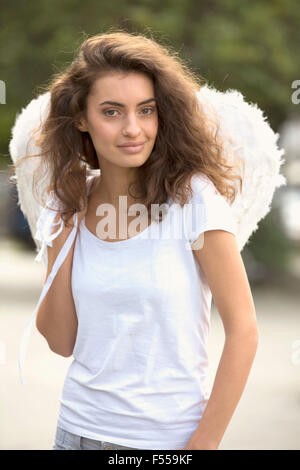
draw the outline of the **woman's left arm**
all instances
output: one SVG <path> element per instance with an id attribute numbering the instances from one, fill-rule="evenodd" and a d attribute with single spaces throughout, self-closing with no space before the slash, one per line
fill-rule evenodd
<path id="1" fill-rule="evenodd" d="M 218 449 L 220 443 L 245 387 L 256 352 L 258 343 L 258 332 L 255 308 L 245 268 L 237 244 L 236 238 L 232 233 L 222 230 L 210 230 L 201 235 L 204 239 L 203 248 L 194 250 L 193 252 L 205 275 L 218 311 L 221 317 L 225 332 L 225 341 L 223 350 L 216 374 L 211 394 L 198 427 L 190 439 L 185 449 L 201 449 L 214 450 Z"/>

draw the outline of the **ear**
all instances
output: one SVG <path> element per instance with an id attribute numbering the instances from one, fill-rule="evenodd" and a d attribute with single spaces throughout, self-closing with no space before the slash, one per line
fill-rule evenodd
<path id="1" fill-rule="evenodd" d="M 80 117 L 82 118 L 78 118 L 75 122 L 75 126 L 82 132 L 86 132 L 88 131 L 86 121 L 84 117 Z"/>

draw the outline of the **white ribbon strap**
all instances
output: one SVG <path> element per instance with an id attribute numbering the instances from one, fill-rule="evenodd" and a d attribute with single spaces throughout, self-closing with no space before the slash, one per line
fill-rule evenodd
<path id="1" fill-rule="evenodd" d="M 78 216 L 76 212 L 73 216 L 74 226 L 58 255 L 41 293 L 38 303 L 26 326 L 21 338 L 19 349 L 19 369 L 21 382 L 21 386 L 25 384 L 23 377 L 23 372 L 22 372 L 26 356 L 29 341 L 33 323 L 40 306 L 50 287 L 57 272 L 63 263 L 71 247 L 75 237 L 78 225 Z M 37 257 L 42 257 L 42 250 L 45 250 L 46 245 L 52 246 L 52 240 L 63 230 L 63 219 L 53 224 L 53 218 L 48 217 L 47 222 L 52 220 L 52 224 L 50 223 L 45 224 L 44 234 L 42 238 L 43 243 L 42 248 Z M 56 225 L 60 224 L 60 229 L 53 234 L 49 235 L 52 225 Z M 36 235 L 40 236 L 39 230 Z M 57 214 L 53 211 L 54 217 Z"/>
<path id="2" fill-rule="evenodd" d="M 55 217 L 58 213 L 54 210 L 51 210 L 46 207 L 42 209 L 42 210 L 37 222 L 37 229 L 34 238 L 40 241 L 42 245 L 40 250 L 35 258 L 35 261 L 39 262 L 44 254 L 47 245 L 52 247 L 52 240 L 56 238 L 61 232 L 63 230 L 64 222 L 61 217 L 58 222 L 54 222 Z M 57 208 L 59 207 L 54 194 L 50 194 L 50 203 Z M 52 228 L 56 225 L 60 225 L 59 229 L 55 233 L 51 234 Z"/>

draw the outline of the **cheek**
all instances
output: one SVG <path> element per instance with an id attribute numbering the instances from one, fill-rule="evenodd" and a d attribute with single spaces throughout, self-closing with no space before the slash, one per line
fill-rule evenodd
<path id="1" fill-rule="evenodd" d="M 154 120 L 149 121 L 146 125 L 145 129 L 147 133 L 153 137 L 155 137 L 157 133 L 158 129 L 158 120 L 156 119 L 152 119 Z"/>
<path id="2" fill-rule="evenodd" d="M 93 141 L 101 143 L 102 145 L 106 143 L 109 144 L 113 139 L 114 141 L 118 132 L 118 129 L 115 123 L 105 120 L 101 115 L 101 114 L 94 110 L 92 110 L 88 113 L 89 125 L 90 133 Z"/>
<path id="3" fill-rule="evenodd" d="M 118 132 L 117 131 L 116 126 L 109 125 L 105 124 L 102 122 L 97 122 L 99 123 L 94 123 L 93 130 L 93 135 L 94 139 L 99 140 L 102 144 L 105 143 L 110 143 L 110 142 L 115 140 Z"/>

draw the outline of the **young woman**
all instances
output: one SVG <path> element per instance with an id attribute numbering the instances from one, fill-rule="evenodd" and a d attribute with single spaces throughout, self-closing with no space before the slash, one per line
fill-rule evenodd
<path id="1" fill-rule="evenodd" d="M 257 348 L 258 336 L 255 309 L 246 273 L 236 241 L 236 227 L 230 204 L 236 195 L 235 180 L 239 178 L 222 157 L 222 143 L 213 132 L 195 93 L 200 87 L 199 79 L 169 50 L 147 37 L 117 31 L 88 38 L 82 44 L 77 56 L 68 69 L 54 77 L 50 87 L 50 110 L 38 139 L 43 161 L 51 175 L 50 206 L 55 204 L 50 240 L 42 237 L 43 249 L 47 246 L 48 264 L 46 281 L 50 275 L 52 283 L 37 313 L 36 326 L 54 352 L 65 357 L 74 356 L 66 377 L 61 397 L 54 449 L 218 449 L 223 436 L 244 389 Z M 207 345 L 212 295 L 224 326 L 225 343 L 213 387 L 209 391 Z M 44 211 L 38 223 L 42 233 L 46 218 Z"/>

